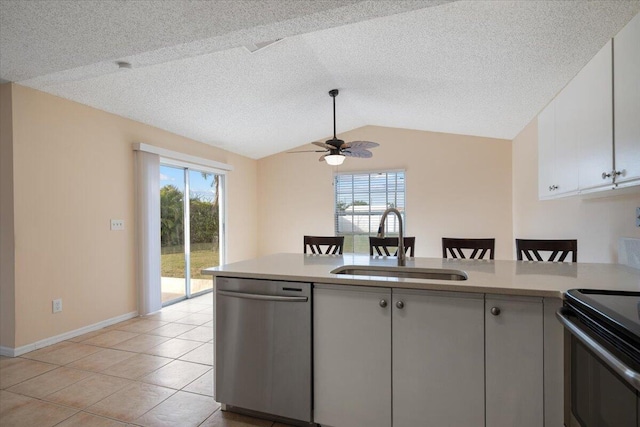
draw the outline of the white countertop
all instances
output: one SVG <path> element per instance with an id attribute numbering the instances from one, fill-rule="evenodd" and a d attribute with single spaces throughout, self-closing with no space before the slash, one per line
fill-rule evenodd
<path id="1" fill-rule="evenodd" d="M 288 254 L 281 253 L 206 269 L 202 273 L 217 276 L 310 282 L 317 283 L 449 291 L 562 298 L 565 291 L 575 288 L 610 289 L 633 291 L 640 291 L 640 270 L 617 264 L 571 263 L 557 263 L 499 260 L 459 260 L 435 258 L 407 258 L 407 267 L 463 270 L 469 277 L 464 281 L 432 280 L 370 276 L 339 275 L 329 273 L 335 268 L 345 265 L 397 266 L 396 257 L 371 257 L 363 254 L 321 255 Z"/>

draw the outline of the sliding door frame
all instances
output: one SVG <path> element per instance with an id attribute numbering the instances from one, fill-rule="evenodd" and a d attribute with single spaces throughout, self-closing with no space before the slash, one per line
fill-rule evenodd
<path id="1" fill-rule="evenodd" d="M 223 265 L 226 260 L 226 187 L 226 171 L 201 165 L 194 164 L 174 159 L 160 156 L 160 167 L 165 166 L 182 169 L 184 180 L 183 213 L 184 239 L 184 249 L 183 253 L 185 262 L 185 296 L 168 301 L 162 305 L 165 306 L 213 291 L 208 289 L 195 293 L 191 293 L 191 258 L 190 213 L 190 190 L 189 171 L 218 175 L 218 188 L 216 188 L 218 199 L 218 247 L 219 265 Z"/>

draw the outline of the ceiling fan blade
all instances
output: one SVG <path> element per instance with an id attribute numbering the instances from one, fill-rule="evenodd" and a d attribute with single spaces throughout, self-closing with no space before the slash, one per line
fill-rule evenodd
<path id="1" fill-rule="evenodd" d="M 346 156 L 361 158 L 370 158 L 374 155 L 371 151 L 364 149 L 360 149 L 352 151 L 350 150 L 352 149 L 345 149 L 340 152 Z"/>
<path id="2" fill-rule="evenodd" d="M 304 150 L 300 151 L 297 151 L 287 152 L 287 154 L 300 153 L 317 152 L 325 152 L 328 150 Z"/>
<path id="3" fill-rule="evenodd" d="M 344 149 L 368 149 L 378 147 L 379 145 L 378 143 L 367 141 L 352 141 L 344 144 L 341 148 Z"/>
<path id="4" fill-rule="evenodd" d="M 312 144 L 326 149 L 332 149 L 335 148 L 323 142 L 312 142 Z"/>
<path id="5" fill-rule="evenodd" d="M 326 158 L 327 154 L 323 155 L 319 158 L 320 163 L 321 162 L 325 161 L 325 156 Z"/>

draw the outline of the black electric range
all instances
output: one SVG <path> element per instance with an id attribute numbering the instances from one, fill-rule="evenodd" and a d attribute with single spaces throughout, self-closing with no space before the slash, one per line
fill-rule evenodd
<path id="1" fill-rule="evenodd" d="M 640 291 L 636 292 L 605 290 L 573 289 L 566 293 L 564 306 L 557 314 L 558 319 L 571 334 L 570 374 L 571 392 L 571 411 L 576 420 L 584 427 L 640 427 Z"/>

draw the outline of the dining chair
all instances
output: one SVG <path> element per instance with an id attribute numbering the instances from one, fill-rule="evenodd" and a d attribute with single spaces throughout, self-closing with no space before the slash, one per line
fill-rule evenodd
<path id="1" fill-rule="evenodd" d="M 565 262 L 566 257 L 571 253 L 571 262 L 577 262 L 577 240 L 573 239 L 561 240 L 544 240 L 522 239 L 516 239 L 517 260 L 522 261 L 524 256 L 528 261 L 545 261 L 539 252 L 551 252 L 546 262 Z"/>
<path id="2" fill-rule="evenodd" d="M 343 254 L 344 236 L 304 236 L 304 254 L 307 254 L 309 249 L 311 254 Z"/>
<path id="3" fill-rule="evenodd" d="M 442 248 L 443 258 L 467 259 L 467 257 L 463 251 L 463 249 L 472 252 L 468 255 L 468 259 L 483 259 L 488 254 L 490 260 L 494 260 L 495 238 L 448 238 L 442 237 Z"/>
<path id="4" fill-rule="evenodd" d="M 382 238 L 369 236 L 370 255 L 373 256 L 375 251 L 375 255 L 384 256 L 391 256 L 390 247 L 394 251 L 393 256 L 398 256 L 398 237 L 386 237 Z M 414 257 L 415 237 L 404 237 L 403 241 L 406 254 L 410 257 Z"/>

